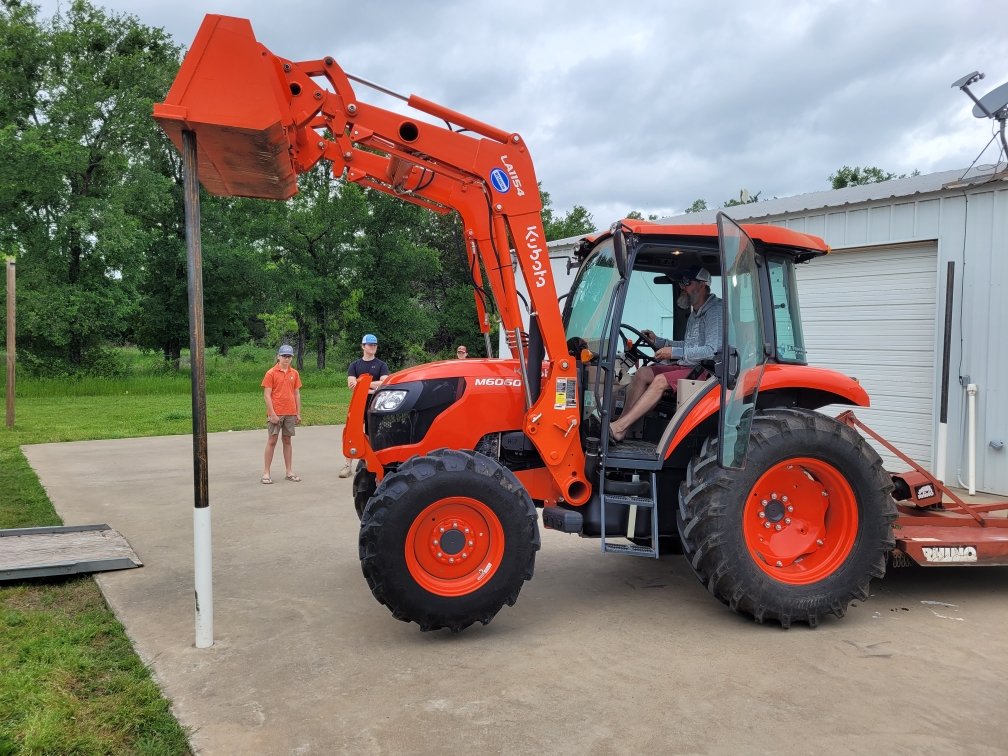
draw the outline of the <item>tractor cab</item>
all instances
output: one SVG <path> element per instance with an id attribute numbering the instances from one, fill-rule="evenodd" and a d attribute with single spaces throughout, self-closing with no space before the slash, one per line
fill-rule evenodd
<path id="1" fill-rule="evenodd" d="M 822 241 L 777 228 L 749 227 L 754 239 L 722 213 L 718 226 L 664 226 L 651 223 L 624 221 L 605 234 L 584 241 L 580 250 L 581 264 L 563 315 L 569 344 L 585 347 L 591 355 L 582 362 L 582 429 L 587 445 L 611 446 L 605 428 L 625 410 L 636 373 L 654 363 L 656 349 L 644 333 L 648 330 L 660 339 L 682 341 L 690 311 L 678 284 L 686 271 L 702 269 L 710 274 L 709 291 L 723 310 L 724 327 L 715 358 L 695 363 L 679 385 L 672 385 L 657 406 L 646 414 L 614 452 L 617 457 L 660 463 L 678 451 L 684 462 L 695 452 L 693 443 L 679 450 L 672 443 L 690 411 L 709 395 L 719 395 L 714 407 L 723 407 L 721 424 L 740 437 L 724 448 L 726 466 L 739 467 L 744 461 L 747 432 L 742 419 L 751 414 L 765 363 L 806 365 L 806 354 L 799 309 L 794 266 L 827 251 Z M 692 435 L 700 439 L 717 432 L 718 418 L 708 415 Z"/>

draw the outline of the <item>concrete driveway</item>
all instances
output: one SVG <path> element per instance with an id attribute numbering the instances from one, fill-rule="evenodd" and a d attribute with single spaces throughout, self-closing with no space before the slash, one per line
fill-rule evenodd
<path id="1" fill-rule="evenodd" d="M 1002 724 L 1008 699 L 1008 570 L 993 568 L 939 568 L 902 570 L 873 585 L 872 599 L 816 630 L 759 626 L 726 610 L 699 585 L 680 556 L 653 560 L 599 553 L 598 542 L 545 530 L 535 577 L 489 626 L 427 634 L 397 620 L 372 598 L 357 562 L 357 525 L 348 480 L 336 478 L 340 463 L 340 427 L 299 428 L 295 441 L 295 464 L 303 483 L 283 482 L 278 451 L 273 486 L 259 484 L 264 431 L 211 434 L 208 445 L 214 553 L 215 646 L 201 651 L 194 647 L 191 437 L 185 436 L 40 445 L 23 448 L 65 524 L 108 523 L 127 537 L 146 567 L 95 576 L 104 594 L 166 694 L 197 752 L 209 754 L 368 753 L 900 753 L 1006 753 Z"/>

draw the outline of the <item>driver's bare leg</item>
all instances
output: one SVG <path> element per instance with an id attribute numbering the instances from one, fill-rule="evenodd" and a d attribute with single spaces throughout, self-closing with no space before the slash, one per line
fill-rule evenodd
<path id="1" fill-rule="evenodd" d="M 642 367 L 635 373 L 627 390 L 627 396 L 624 411 L 635 404 L 654 379 L 655 374 L 651 367 Z"/>
<path id="2" fill-rule="evenodd" d="M 618 419 L 610 424 L 610 433 L 615 441 L 621 441 L 625 438 L 632 424 L 657 405 L 665 390 L 669 389 L 669 383 L 662 374 L 650 382 L 646 389 L 636 402 L 629 405 Z"/>

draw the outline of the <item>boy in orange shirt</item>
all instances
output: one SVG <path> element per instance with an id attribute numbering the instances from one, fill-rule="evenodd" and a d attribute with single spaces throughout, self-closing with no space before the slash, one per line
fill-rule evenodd
<path id="1" fill-rule="evenodd" d="M 286 472 L 286 480 L 299 483 L 302 479 L 292 471 L 292 446 L 291 439 L 295 434 L 295 427 L 301 420 L 300 376 L 297 370 L 292 367 L 293 349 L 290 345 L 283 344 L 278 351 L 277 363 L 266 373 L 262 382 L 268 422 L 268 436 L 264 457 L 264 470 L 261 480 L 261 484 L 272 484 L 270 470 L 278 438 L 282 437 L 282 449 Z"/>

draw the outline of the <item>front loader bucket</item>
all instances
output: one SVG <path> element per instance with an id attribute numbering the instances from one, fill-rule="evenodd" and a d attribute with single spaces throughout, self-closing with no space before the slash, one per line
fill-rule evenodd
<path id="1" fill-rule="evenodd" d="M 199 179 L 208 192 L 223 196 L 241 196 L 284 200 L 297 192 L 297 176 L 291 157 L 292 146 L 287 135 L 293 122 L 284 78 L 275 57 L 257 42 L 249 20 L 210 14 L 206 16 L 164 102 L 154 105 L 153 115 L 181 152 L 182 130 L 190 130 L 196 133 Z"/>

